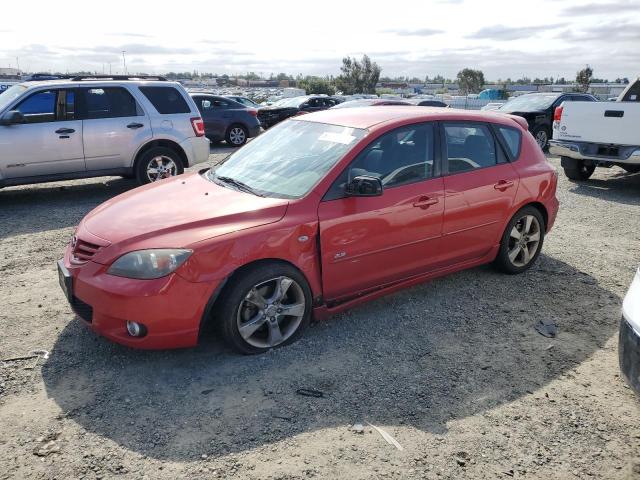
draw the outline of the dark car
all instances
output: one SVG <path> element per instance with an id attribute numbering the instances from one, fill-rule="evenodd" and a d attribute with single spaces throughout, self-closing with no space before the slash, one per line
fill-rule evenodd
<path id="1" fill-rule="evenodd" d="M 424 100 L 419 102 L 417 105 L 420 106 L 431 107 L 435 107 L 448 108 L 447 104 L 441 101 L 435 100 Z"/>
<path id="2" fill-rule="evenodd" d="M 254 101 L 247 97 L 242 96 L 226 95 L 224 97 L 234 101 L 248 107 L 257 109 L 261 107 L 258 103 Z"/>
<path id="3" fill-rule="evenodd" d="M 302 114 L 325 110 L 334 106 L 341 102 L 339 99 L 326 96 L 299 96 L 280 100 L 270 106 L 265 107 L 258 109 L 258 117 L 262 125 L 265 129 L 270 127 L 290 117 Z"/>
<path id="4" fill-rule="evenodd" d="M 388 106 L 390 105 L 395 106 L 399 106 L 405 105 L 409 106 L 414 105 L 408 102 L 400 100 L 386 99 L 360 99 L 356 100 L 350 100 L 340 104 L 333 107 L 334 109 L 345 108 L 363 107 L 372 106 Z"/>
<path id="5" fill-rule="evenodd" d="M 211 94 L 199 93 L 192 93 L 191 96 L 195 102 L 203 118 L 206 136 L 213 142 L 224 141 L 231 146 L 238 147 L 244 145 L 248 138 L 257 136 L 260 132 L 260 122 L 257 117 L 257 110 L 238 103 L 228 98 Z"/>
<path id="6" fill-rule="evenodd" d="M 561 93 L 547 92 L 545 93 L 533 93 L 527 94 L 514 98 L 503 105 L 495 111 L 521 116 L 526 119 L 528 123 L 530 132 L 531 132 L 540 146 L 544 151 L 548 146 L 548 142 L 552 134 L 553 115 L 556 107 L 566 101 L 599 101 L 592 95 L 584 93 Z"/>

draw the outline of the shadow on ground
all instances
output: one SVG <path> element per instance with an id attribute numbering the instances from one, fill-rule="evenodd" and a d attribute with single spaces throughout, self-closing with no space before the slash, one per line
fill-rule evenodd
<path id="1" fill-rule="evenodd" d="M 580 182 L 576 182 L 574 187 L 569 192 L 620 203 L 631 205 L 640 205 L 640 173 L 630 174 L 621 169 L 615 167 L 615 172 L 603 179 L 599 178 L 592 178 L 586 181 Z M 595 169 L 597 174 L 599 169 Z"/>
<path id="2" fill-rule="evenodd" d="M 541 255 L 539 264 L 522 276 L 504 276 L 484 267 L 449 276 L 384 298 L 313 326 L 299 343 L 259 356 L 240 356 L 230 351 L 215 338 L 206 338 L 198 348 L 180 351 L 150 352 L 129 350 L 96 337 L 77 319 L 71 320 L 60 336 L 42 372 L 48 394 L 70 418 L 89 431 L 109 439 L 130 450 L 158 459 L 186 460 L 199 458 L 201 454 L 220 455 L 282 440 L 304 432 L 366 421 L 382 425 L 406 424 L 426 431 L 445 432 L 449 420 L 477 414 L 535 391 L 585 360 L 603 345 L 616 331 L 620 299 L 604 289 L 591 277 L 556 259 Z M 532 328 L 539 319 L 551 319 L 558 323 L 559 335 L 554 341 L 541 336 Z M 324 392 L 324 399 L 296 395 L 297 388 L 312 388 Z"/>

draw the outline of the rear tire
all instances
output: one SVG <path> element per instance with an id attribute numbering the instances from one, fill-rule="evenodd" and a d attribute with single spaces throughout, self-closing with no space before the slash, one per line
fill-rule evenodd
<path id="1" fill-rule="evenodd" d="M 640 165 L 620 165 L 626 172 L 631 173 L 636 173 L 640 172 Z"/>
<path id="2" fill-rule="evenodd" d="M 172 149 L 165 147 L 152 147 L 142 155 L 136 164 L 135 171 L 136 178 L 139 184 L 142 185 L 181 174 L 184 172 L 184 167 L 180 156 Z"/>
<path id="3" fill-rule="evenodd" d="M 249 134 L 248 130 L 244 126 L 237 124 L 235 124 L 230 126 L 227 130 L 225 137 L 226 143 L 230 146 L 235 147 L 239 147 L 245 144 L 247 141 Z"/>
<path id="4" fill-rule="evenodd" d="M 501 241 L 498 254 L 493 265 L 502 272 L 510 274 L 519 274 L 530 268 L 536 261 L 541 251 L 543 245 L 546 227 L 542 215 L 538 209 L 532 206 L 525 206 L 514 215 L 504 231 Z"/>
<path id="5" fill-rule="evenodd" d="M 549 139 L 550 135 L 548 130 L 544 127 L 539 127 L 534 129 L 532 133 L 536 141 L 540 147 L 543 151 L 547 151 L 549 144 Z"/>
<path id="6" fill-rule="evenodd" d="M 292 343 L 300 337 L 310 322 L 312 307 L 312 295 L 306 279 L 298 270 L 289 264 L 278 262 L 269 262 L 250 267 L 235 278 L 232 279 L 221 295 L 217 303 L 219 307 L 216 321 L 226 342 L 241 354 L 257 354 Z"/>
<path id="7" fill-rule="evenodd" d="M 565 174 L 569 179 L 579 181 L 584 181 L 589 179 L 595 170 L 595 165 L 587 165 L 584 161 L 570 158 L 568 157 L 562 157 L 561 162 Z"/>

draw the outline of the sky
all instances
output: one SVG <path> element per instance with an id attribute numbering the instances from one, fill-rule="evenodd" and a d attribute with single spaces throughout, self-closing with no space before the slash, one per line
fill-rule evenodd
<path id="1" fill-rule="evenodd" d="M 3 2 L 0 6 L 0 67 L 18 67 L 27 71 L 92 71 L 116 74 L 123 73 L 123 49 L 128 73 L 163 73 L 171 71 L 197 71 L 232 75 L 253 72 L 266 76 L 283 72 L 295 75 L 337 75 L 343 57 L 367 54 L 382 67 L 382 76 L 432 77 L 438 74 L 453 79 L 459 70 L 466 67 L 483 70 L 487 80 L 545 77 L 574 79 L 577 71 L 589 63 L 597 78 L 637 77 L 640 73 L 640 0 L 529 0 L 441 0 L 368 2 L 325 0 L 319 3 L 276 0 L 229 2 L 154 2 L 112 0 L 100 3 L 71 0 L 60 2 L 35 0 L 28 2 Z"/>

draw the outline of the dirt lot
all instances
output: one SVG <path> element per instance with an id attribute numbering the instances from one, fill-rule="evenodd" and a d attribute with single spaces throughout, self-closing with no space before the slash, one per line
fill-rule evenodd
<path id="1" fill-rule="evenodd" d="M 25 355 L 34 350 L 48 350 L 50 357 L 0 363 L 0 479 L 11 478 L 235 478 L 239 479 L 368 478 L 640 478 L 640 403 L 618 375 L 617 334 L 621 300 L 640 261 L 640 175 L 624 175 L 618 168 L 598 171 L 591 182 L 573 185 L 560 175 L 561 212 L 537 265 L 524 275 L 509 278 L 484 267 L 453 275 L 382 299 L 313 326 L 299 343 L 259 357 L 237 356 L 215 338 L 208 338 L 196 349 L 165 352 L 136 352 L 95 337 L 71 312 L 58 285 L 55 264 L 78 221 L 94 206 L 133 187 L 133 183 L 115 177 L 0 190 L 0 359 Z M 560 331 L 555 339 L 544 338 L 532 328 L 539 319 L 555 320 Z M 370 424 L 382 427 L 398 441 L 403 451 L 387 443 Z M 295 393 L 300 387 L 324 391 L 323 398 L 304 397 Z M 354 423 L 363 423 L 363 434 L 351 430 Z M 220 148 L 211 161 L 225 154 Z"/>

